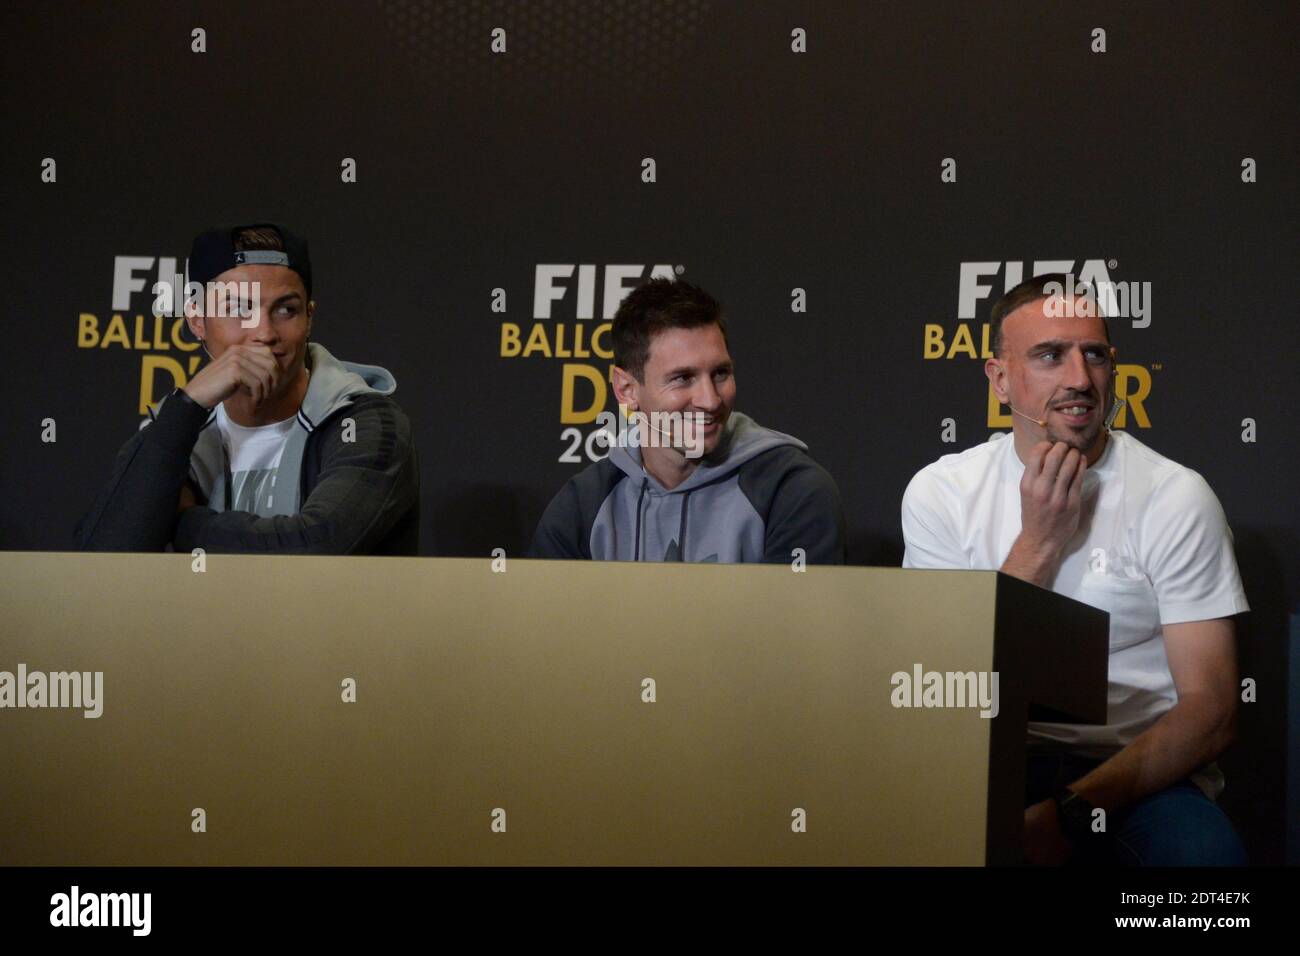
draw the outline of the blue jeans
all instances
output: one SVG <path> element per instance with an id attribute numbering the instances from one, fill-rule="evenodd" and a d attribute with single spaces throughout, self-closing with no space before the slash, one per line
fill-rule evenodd
<path id="1" fill-rule="evenodd" d="M 1191 779 L 1186 779 L 1107 815 L 1107 833 L 1097 841 L 1077 845 L 1070 862 L 1076 865 L 1162 866 L 1245 866 L 1248 862 L 1246 852 L 1232 824 L 1220 808 Z M 1026 782 L 1026 808 L 1052 796 L 1059 787 L 1073 783 L 1103 762 L 1067 754 L 1032 754 L 1028 759 Z"/>

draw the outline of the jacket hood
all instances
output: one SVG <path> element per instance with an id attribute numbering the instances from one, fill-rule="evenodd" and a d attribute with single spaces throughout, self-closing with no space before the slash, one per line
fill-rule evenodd
<path id="1" fill-rule="evenodd" d="M 620 445 L 611 450 L 609 460 L 631 478 L 638 482 L 645 482 L 648 493 L 660 495 L 686 493 L 726 478 L 751 459 L 773 448 L 790 445 L 807 452 L 807 445 L 795 437 L 759 425 L 745 414 L 733 411 L 724 426 L 723 435 L 713 453 L 703 457 L 699 465 L 687 479 L 672 489 L 666 489 L 643 468 L 639 443 L 639 425 L 629 429 L 627 447 Z"/>
<path id="2" fill-rule="evenodd" d="M 363 365 L 358 362 L 343 362 L 331 355 L 324 346 L 311 341 L 307 345 L 307 366 L 311 371 L 311 378 L 307 383 L 307 393 L 298 412 L 305 417 L 309 426 L 314 428 L 343 406 L 350 405 L 356 396 L 369 394 L 390 395 L 397 390 L 397 383 L 390 371 L 377 365 Z"/>

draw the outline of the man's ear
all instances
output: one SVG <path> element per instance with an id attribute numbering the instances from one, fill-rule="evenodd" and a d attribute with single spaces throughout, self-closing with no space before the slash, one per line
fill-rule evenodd
<path id="1" fill-rule="evenodd" d="M 313 313 L 314 315 L 315 304 L 314 300 L 309 300 L 307 304 L 306 315 L 307 323 L 306 334 L 306 338 L 310 338 L 311 332 Z"/>
<path id="2" fill-rule="evenodd" d="M 206 338 L 206 332 L 205 317 L 200 313 L 196 303 L 190 302 L 185 305 L 185 318 L 187 325 L 194 336 L 201 341 Z"/>
<path id="3" fill-rule="evenodd" d="M 639 383 L 629 372 L 617 366 L 612 366 L 612 384 L 618 404 L 627 406 L 629 410 L 638 410 L 639 402 L 637 393 Z"/>
<path id="4" fill-rule="evenodd" d="M 994 358 L 990 358 L 985 363 L 984 370 L 994 392 L 1001 403 L 1006 404 L 1009 398 L 1005 383 L 1006 370 L 1000 361 Z"/>

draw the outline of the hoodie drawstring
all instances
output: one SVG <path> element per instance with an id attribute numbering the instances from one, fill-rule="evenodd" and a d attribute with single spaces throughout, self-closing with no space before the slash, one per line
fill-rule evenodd
<path id="1" fill-rule="evenodd" d="M 679 544 L 679 561 L 685 562 L 686 558 L 686 536 L 688 505 L 691 492 L 687 491 L 683 495 L 682 510 L 678 536 Z"/>
<path id="2" fill-rule="evenodd" d="M 687 490 L 682 496 L 682 506 L 678 538 L 678 560 L 685 562 L 687 528 L 689 499 L 692 492 Z M 637 517 L 633 560 L 641 561 L 641 542 L 642 510 L 643 502 L 648 485 L 648 479 L 644 479 L 642 484 L 636 505 Z"/>
<path id="3" fill-rule="evenodd" d="M 640 561 L 640 546 L 642 514 L 642 504 L 646 491 L 648 483 L 648 478 L 643 480 L 642 487 L 638 498 L 637 507 L 637 519 L 633 561 Z"/>

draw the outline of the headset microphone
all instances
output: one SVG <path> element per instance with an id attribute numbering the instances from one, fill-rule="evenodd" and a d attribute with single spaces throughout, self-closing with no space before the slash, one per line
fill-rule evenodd
<path id="1" fill-rule="evenodd" d="M 1113 394 L 1111 406 L 1104 420 L 1104 427 L 1108 430 L 1112 430 L 1114 421 L 1126 406 L 1126 400 Z M 1007 404 L 1013 413 L 1041 427 L 1046 427 L 1047 421 L 1031 417 L 1020 411 L 1008 402 Z"/>
<path id="2" fill-rule="evenodd" d="M 1041 427 L 1045 427 L 1047 423 L 1045 420 L 1036 419 L 1021 412 L 1008 402 L 1008 406 L 1014 414 L 1020 415 L 1021 417 L 1026 419 Z"/>
<path id="3" fill-rule="evenodd" d="M 1126 400 L 1113 394 L 1111 407 L 1104 421 L 1104 426 L 1108 431 L 1112 429 L 1113 423 L 1116 418 L 1126 405 Z"/>
<path id="4" fill-rule="evenodd" d="M 681 438 L 684 443 L 685 451 L 685 457 L 692 459 L 697 458 L 703 453 L 703 439 L 699 432 L 692 431 L 695 441 L 685 441 L 685 433 L 679 436 L 675 435 L 671 427 L 666 429 L 658 426 L 654 423 L 654 414 L 648 414 L 642 413 L 642 419 L 649 428 L 665 438 L 667 443 L 659 447 L 678 448 L 675 439 Z M 627 419 L 628 414 L 624 406 L 620 405 L 621 414 Z M 683 415 L 703 415 L 703 413 L 693 412 L 687 412 Z M 683 421 L 684 430 L 687 424 Z M 636 410 L 631 410 L 634 415 Z M 698 445 L 699 451 L 695 451 Z"/>

